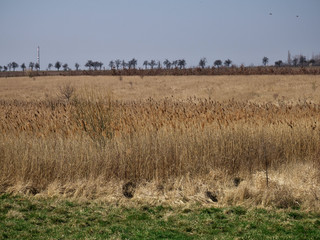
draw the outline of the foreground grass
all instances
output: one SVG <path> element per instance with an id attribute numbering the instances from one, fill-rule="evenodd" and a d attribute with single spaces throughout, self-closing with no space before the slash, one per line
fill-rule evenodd
<path id="1" fill-rule="evenodd" d="M 247 239 L 320 239 L 320 213 L 308 213 L 297 210 L 281 210 L 247 209 L 240 207 L 218 208 L 206 208 L 198 206 L 186 207 L 152 206 L 121 207 L 107 204 L 88 202 L 83 203 L 56 199 L 39 199 L 3 194 L 0 198 L 0 239 L 164 239 L 232 239 L 236 238 Z"/>

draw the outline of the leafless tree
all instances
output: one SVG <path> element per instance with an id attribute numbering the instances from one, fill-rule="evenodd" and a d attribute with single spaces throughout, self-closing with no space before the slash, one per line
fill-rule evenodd
<path id="1" fill-rule="evenodd" d="M 34 67 L 34 63 L 32 62 L 29 63 L 29 67 L 32 71 Z"/>
<path id="2" fill-rule="evenodd" d="M 148 63 L 152 70 L 157 64 L 155 60 L 154 60 L 152 60 Z"/>
<path id="3" fill-rule="evenodd" d="M 55 68 L 59 71 L 60 67 L 61 69 L 62 63 L 61 62 L 57 61 L 55 64 Z"/>
<path id="4" fill-rule="evenodd" d="M 166 67 L 168 69 L 170 69 L 172 64 L 167 58 L 163 63 Z"/>
<path id="5" fill-rule="evenodd" d="M 266 66 L 267 65 L 269 61 L 268 57 L 263 57 L 262 61 L 264 66 Z"/>
<path id="6" fill-rule="evenodd" d="M 109 65 L 110 69 L 114 69 L 115 67 L 115 65 L 114 61 L 110 61 L 108 67 Z"/>
<path id="7" fill-rule="evenodd" d="M 19 65 L 15 62 L 10 63 L 12 64 L 13 71 L 15 71 L 15 70 Z"/>
<path id="8" fill-rule="evenodd" d="M 25 71 L 26 67 L 25 63 L 22 63 L 24 64 L 20 64 L 22 65 L 20 66 L 23 71 Z"/>
<path id="9" fill-rule="evenodd" d="M 232 61 L 230 59 L 226 59 L 228 60 L 225 60 L 224 64 L 227 68 L 228 67 L 231 65 Z"/>
<path id="10" fill-rule="evenodd" d="M 207 59 L 205 58 L 201 58 L 199 62 L 199 67 L 203 68 L 201 69 L 205 68 L 206 62 L 207 64 Z"/>
<path id="11" fill-rule="evenodd" d="M 146 59 L 143 63 L 143 67 L 144 65 L 146 70 L 147 69 L 149 64 L 149 63 Z"/>
<path id="12" fill-rule="evenodd" d="M 80 65 L 77 63 L 75 63 L 76 72 L 77 70 L 78 72 Z"/>
<path id="13" fill-rule="evenodd" d="M 62 66 L 65 72 L 66 71 L 68 70 L 68 64 L 66 63 L 64 64 L 62 65 L 64 66 Z"/>
<path id="14" fill-rule="evenodd" d="M 214 62 L 214 66 L 217 66 L 218 68 L 222 65 L 222 61 L 221 60 L 217 60 Z"/>
<path id="15" fill-rule="evenodd" d="M 116 61 L 115 59 L 115 64 L 117 71 L 121 65 L 121 60 L 117 59 Z"/>

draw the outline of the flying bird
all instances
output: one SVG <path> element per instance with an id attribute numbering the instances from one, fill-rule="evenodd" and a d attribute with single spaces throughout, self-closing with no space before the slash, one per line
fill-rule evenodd
<path id="1" fill-rule="evenodd" d="M 299 16 L 300 15 L 296 15 L 297 19 Z"/>
<path id="2" fill-rule="evenodd" d="M 272 13 L 269 13 L 269 15 L 272 15 Z"/>

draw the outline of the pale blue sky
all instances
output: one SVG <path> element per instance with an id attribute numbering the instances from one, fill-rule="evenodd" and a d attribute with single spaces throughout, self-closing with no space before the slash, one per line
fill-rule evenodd
<path id="1" fill-rule="evenodd" d="M 188 66 L 198 65 L 200 58 L 206 57 L 211 66 L 216 59 L 224 60 L 230 58 L 234 64 L 240 65 L 261 64 L 263 56 L 267 56 L 272 64 L 277 60 L 286 61 L 288 49 L 293 55 L 302 53 L 310 59 L 313 54 L 320 54 L 320 0 L 168 0 L 0 0 L 0 20 L 1 24 L 0 45 L 0 66 L 6 65 L 10 62 L 15 61 L 19 64 L 23 63 L 36 62 L 36 51 L 38 44 L 41 49 L 41 69 L 46 69 L 49 62 L 54 64 L 58 60 L 64 63 L 68 63 L 72 69 L 77 61 L 82 68 L 87 60 L 101 61 L 107 66 L 110 60 L 119 59 L 129 60 L 133 58 L 138 59 L 138 65 L 142 66 L 143 61 L 154 59 L 163 62 L 166 58 L 172 60 L 185 58 Z"/>

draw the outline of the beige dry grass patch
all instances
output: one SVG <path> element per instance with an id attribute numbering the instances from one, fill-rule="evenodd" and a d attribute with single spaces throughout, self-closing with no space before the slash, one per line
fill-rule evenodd
<path id="1" fill-rule="evenodd" d="M 8 218 L 20 219 L 24 219 L 24 214 L 16 210 L 9 210 L 6 215 Z"/>
<path id="2" fill-rule="evenodd" d="M 96 90 L 105 90 L 105 92 L 111 91 L 116 99 L 123 100 L 131 100 L 146 99 L 151 97 L 157 100 L 172 96 L 177 99 L 185 99 L 192 96 L 200 98 L 210 98 L 220 101 L 232 99 L 243 101 L 266 102 L 275 102 L 275 94 L 277 99 L 296 102 L 300 99 L 312 100 L 316 102 L 320 100 L 316 90 L 320 83 L 320 75 L 252 75 L 248 76 L 244 75 L 242 76 L 146 76 L 142 78 L 138 76 L 124 76 L 121 82 L 118 76 L 58 76 L 30 78 L 26 77 L 0 78 L 0 99 L 14 99 L 26 101 L 50 99 L 57 96 L 59 92 L 59 88 L 67 82 L 79 89 L 88 86 L 88 85 Z"/>
<path id="3" fill-rule="evenodd" d="M 307 210 L 316 211 L 320 208 L 319 200 L 320 192 L 318 186 L 320 184 L 312 182 L 314 171 L 302 185 L 298 178 L 309 173 L 310 165 L 301 165 L 293 170 L 289 174 L 285 171 L 275 171 L 270 173 L 269 187 L 266 187 L 266 180 L 263 172 L 258 172 L 252 177 L 242 180 L 238 186 L 233 185 L 231 178 L 226 179 L 226 175 L 212 172 L 206 176 L 202 176 L 197 178 L 184 177 L 176 178 L 160 183 L 156 181 L 142 181 L 137 184 L 132 198 L 125 197 L 123 193 L 123 187 L 128 181 L 104 181 L 102 178 L 98 179 L 90 179 L 62 184 L 57 182 L 52 183 L 43 191 L 37 194 L 36 197 L 54 197 L 84 201 L 93 200 L 99 202 L 106 202 L 119 205 L 127 206 L 145 204 L 153 205 L 190 206 L 197 204 L 208 206 L 222 207 L 234 205 L 250 207 L 254 206 L 258 207 L 297 208 Z M 30 188 L 30 184 L 26 186 L 22 186 L 22 184 L 18 184 L 7 190 L 21 194 L 21 189 Z M 205 194 L 209 191 L 217 197 L 217 201 L 213 201 Z M 283 181 L 284 176 L 288 181 Z M 297 175 L 289 175 L 296 172 Z"/>

